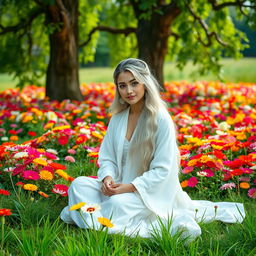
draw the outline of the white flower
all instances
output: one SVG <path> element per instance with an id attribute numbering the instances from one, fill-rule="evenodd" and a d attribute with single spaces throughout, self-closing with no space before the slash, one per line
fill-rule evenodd
<path id="1" fill-rule="evenodd" d="M 7 167 L 6 169 L 5 167 L 3 171 L 6 172 L 12 172 L 14 168 L 15 167 Z"/>
<path id="2" fill-rule="evenodd" d="M 101 209 L 101 206 L 97 204 L 86 204 L 85 206 L 81 207 L 81 211 L 85 213 L 93 213 Z"/>
<path id="3" fill-rule="evenodd" d="M 217 129 L 216 134 L 221 135 L 227 135 L 227 133 L 220 130 L 218 130 Z"/>
<path id="4" fill-rule="evenodd" d="M 202 171 L 198 171 L 196 174 L 198 175 L 196 176 L 206 177 L 207 176 L 207 172 Z"/>
<path id="5" fill-rule="evenodd" d="M 219 125 L 219 129 L 224 130 L 222 131 L 226 131 L 230 129 L 230 125 L 226 122 L 223 122 L 219 123 L 218 127 Z"/>
<path id="6" fill-rule="evenodd" d="M 90 130 L 89 130 L 85 128 L 81 128 L 80 131 L 81 134 L 85 134 L 90 135 Z"/>
<path id="7" fill-rule="evenodd" d="M 0 140 L 4 141 L 8 141 L 9 139 L 9 138 L 5 136 L 0 138 L 2 139 Z"/>
<path id="8" fill-rule="evenodd" d="M 59 153 L 54 149 L 50 149 L 52 148 L 48 149 L 47 148 L 46 152 L 51 153 L 57 155 Z"/>
<path id="9" fill-rule="evenodd" d="M 16 153 L 13 157 L 13 158 L 18 159 L 28 157 L 28 152 L 20 152 Z"/>
<path id="10" fill-rule="evenodd" d="M 50 111 L 49 110 L 46 114 L 46 118 L 47 116 L 48 120 L 51 120 L 57 122 L 58 121 L 58 117 L 57 116 L 54 112 Z"/>

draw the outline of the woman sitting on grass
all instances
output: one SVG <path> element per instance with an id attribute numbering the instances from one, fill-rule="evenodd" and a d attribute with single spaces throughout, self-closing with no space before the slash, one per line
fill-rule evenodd
<path id="1" fill-rule="evenodd" d="M 176 141 L 175 126 L 158 91 L 159 85 L 151 73 L 146 63 L 142 60 L 130 58 L 119 63 L 114 72 L 114 81 L 116 85 L 116 93 L 111 109 L 112 117 L 100 149 L 98 179 L 87 177 L 78 177 L 72 183 L 69 189 L 69 205 L 62 210 L 61 219 L 67 223 L 73 223 L 82 228 L 99 228 L 97 218 L 103 216 L 111 219 L 114 225 L 109 231 L 113 233 L 123 232 L 128 235 L 139 235 L 143 237 L 150 237 L 152 230 L 160 230 L 159 220 L 167 226 L 169 219 L 172 221 L 170 232 L 174 233 L 181 228 L 186 236 L 196 237 L 202 233 L 197 221 L 210 221 L 214 219 L 232 223 L 242 221 L 244 217 L 244 209 L 242 204 L 223 202 L 219 203 L 191 200 L 187 193 L 182 191 L 179 180 L 179 152 Z M 98 204 L 101 209 L 91 215 L 83 211 L 83 217 L 76 211 L 69 211 L 69 207 L 80 202 Z"/>

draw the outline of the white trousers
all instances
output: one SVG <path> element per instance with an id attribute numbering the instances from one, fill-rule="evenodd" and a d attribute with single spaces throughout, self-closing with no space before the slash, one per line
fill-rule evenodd
<path id="1" fill-rule="evenodd" d="M 142 237 L 150 237 L 153 231 L 160 231 L 161 226 L 168 226 L 168 219 L 161 219 L 161 225 L 157 216 L 145 206 L 141 197 L 137 192 L 133 193 L 126 193 L 110 196 L 104 196 L 101 191 L 102 181 L 88 177 L 77 177 L 72 183 L 69 189 L 69 200 L 68 205 L 62 211 L 60 216 L 63 221 L 67 223 L 74 224 L 82 228 L 92 228 L 99 229 L 101 226 L 96 218 L 101 217 L 110 218 L 115 227 L 109 229 L 109 233 L 123 233 L 126 235 L 134 236 L 138 235 Z M 183 195 L 179 195 L 182 199 L 182 204 L 174 206 L 172 216 L 170 216 L 172 223 L 169 231 L 172 235 L 181 229 L 184 230 L 183 236 L 188 237 L 192 240 L 201 234 L 201 230 L 197 222 L 207 222 L 215 220 L 232 223 L 238 222 L 242 222 L 245 214 L 243 205 L 238 203 L 224 202 L 212 203 L 214 202 L 199 200 L 192 200 L 182 191 Z M 83 213 L 76 211 L 69 211 L 70 206 L 82 202 L 101 205 L 101 210 L 95 212 L 91 214 L 87 213 Z M 192 205 L 191 209 L 181 207 L 184 202 Z M 176 201 L 178 202 L 178 197 Z"/>

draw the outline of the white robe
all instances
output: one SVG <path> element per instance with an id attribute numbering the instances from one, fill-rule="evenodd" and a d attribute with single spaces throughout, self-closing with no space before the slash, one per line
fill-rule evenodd
<path id="1" fill-rule="evenodd" d="M 196 221 L 203 221 L 208 222 L 212 220 L 218 220 L 231 223 L 238 222 L 242 222 L 245 216 L 244 208 L 242 204 L 225 202 L 215 203 L 209 201 L 191 200 L 187 193 L 182 190 L 178 177 L 179 171 L 179 165 L 177 160 L 178 150 L 176 140 L 176 135 L 173 122 L 167 110 L 163 109 L 159 112 L 157 117 L 158 127 L 156 135 L 155 150 L 149 169 L 140 176 L 136 175 L 138 169 L 140 165 L 139 158 L 131 160 L 128 153 L 125 168 L 122 164 L 123 150 L 128 121 L 129 108 L 113 116 L 110 121 L 107 132 L 100 148 L 99 161 L 98 179 L 94 181 L 82 178 L 72 183 L 69 193 L 69 206 L 64 209 L 61 214 L 61 218 L 68 223 L 74 222 L 81 227 L 87 227 L 82 225 L 78 215 L 75 213 L 68 212 L 68 208 L 74 204 L 79 202 L 93 199 L 95 203 L 101 204 L 102 210 L 97 216 L 113 217 L 113 221 L 116 226 L 111 232 L 115 233 L 124 231 L 128 235 L 137 233 L 144 237 L 150 237 L 153 227 L 158 228 L 157 216 L 165 222 L 172 217 L 172 222 L 171 233 L 175 233 L 180 228 L 185 228 L 188 236 L 195 237 L 201 234 L 201 230 Z M 113 196 L 109 198 L 101 194 L 100 189 L 102 179 L 107 176 L 111 176 L 117 183 L 132 183 L 136 188 L 137 192 L 133 193 L 126 193 L 119 196 Z M 146 112 L 143 111 L 138 121 L 144 123 Z M 138 124 L 130 141 L 131 145 L 137 133 Z M 114 213 L 123 201 L 123 209 L 119 210 L 120 214 Z M 134 200 L 135 207 L 131 208 L 130 200 Z M 125 214 L 127 222 L 122 218 Z M 126 171 L 130 171 L 128 176 Z M 116 203 L 115 207 L 111 206 Z"/>

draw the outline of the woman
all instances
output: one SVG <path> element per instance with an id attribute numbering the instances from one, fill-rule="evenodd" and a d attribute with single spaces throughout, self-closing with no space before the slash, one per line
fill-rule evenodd
<path id="1" fill-rule="evenodd" d="M 170 233 L 174 233 L 181 228 L 186 236 L 196 237 L 201 234 L 201 230 L 196 221 L 209 221 L 215 219 L 227 222 L 241 222 L 244 217 L 244 209 L 242 204 L 230 203 L 214 203 L 207 201 L 199 201 L 191 200 L 187 194 L 183 192 L 178 179 L 179 167 L 179 153 L 176 141 L 175 127 L 158 90 L 158 84 L 152 75 L 146 63 L 142 60 L 130 58 L 119 63 L 114 72 L 114 81 L 116 85 L 116 93 L 111 109 L 113 115 L 110 121 L 107 132 L 100 148 L 99 161 L 98 180 L 87 177 L 79 177 L 72 182 L 69 191 L 69 205 L 63 209 L 61 216 L 62 220 L 68 223 L 74 223 L 83 229 L 93 225 L 94 229 L 98 227 L 97 217 L 103 216 L 111 219 L 115 226 L 109 232 L 123 232 L 128 235 L 139 235 L 143 237 L 149 237 L 153 229 L 159 229 L 159 217 L 166 225 L 170 218 L 172 222 Z M 83 213 L 83 219 L 77 211 L 69 211 L 69 207 L 80 202 L 100 204 L 101 210 L 91 214 Z"/>

